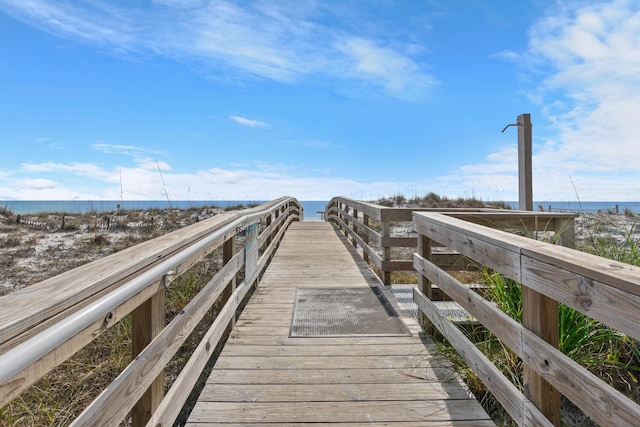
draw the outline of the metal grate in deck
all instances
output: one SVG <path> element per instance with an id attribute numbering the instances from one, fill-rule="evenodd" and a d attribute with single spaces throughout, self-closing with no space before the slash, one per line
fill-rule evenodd
<path id="1" fill-rule="evenodd" d="M 396 312 L 386 299 L 378 288 L 298 288 L 296 294 L 296 301 L 292 319 L 290 337 L 366 336 L 407 335 L 408 331 Z"/>

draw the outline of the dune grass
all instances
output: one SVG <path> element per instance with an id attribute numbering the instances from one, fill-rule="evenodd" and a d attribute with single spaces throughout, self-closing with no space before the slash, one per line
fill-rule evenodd
<path id="1" fill-rule="evenodd" d="M 640 402 L 640 343 L 624 334 L 560 303 L 559 308 L 559 349 L 566 355 L 599 377 L 636 402 Z M 640 253 L 636 233 L 637 221 L 628 228 L 612 229 L 610 224 L 606 227 L 597 224 L 591 231 L 582 250 L 601 256 L 634 265 L 640 266 Z M 521 390 L 523 389 L 522 378 L 522 361 L 490 332 L 476 329 L 468 335 L 481 351 Z M 488 299 L 494 301 L 500 309 L 518 322 L 522 320 L 522 285 L 489 269 L 483 269 L 484 282 L 488 287 Z M 500 425 L 515 425 L 482 383 L 451 347 L 441 342 L 443 349 L 451 358 L 473 392 Z M 563 416 L 568 416 L 566 412 L 580 412 L 569 401 L 563 400 Z M 579 424 L 565 419 L 565 425 L 593 425 L 589 419 L 580 418 Z"/>

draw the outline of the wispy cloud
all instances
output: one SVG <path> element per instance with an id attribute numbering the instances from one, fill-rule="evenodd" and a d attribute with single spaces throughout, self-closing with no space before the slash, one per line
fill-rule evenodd
<path id="1" fill-rule="evenodd" d="M 111 175 L 98 165 L 87 163 L 60 163 L 48 161 L 50 162 L 36 163 L 24 163 L 21 165 L 20 172 L 29 173 L 69 173 L 78 176 L 88 177 L 92 179 L 104 179 Z"/>
<path id="2" fill-rule="evenodd" d="M 637 136 L 637 116 L 640 103 L 640 43 L 640 4 L 632 1 L 619 0 L 608 2 L 602 2 L 574 9 L 564 8 L 558 13 L 543 19 L 530 30 L 530 55 L 549 69 L 549 73 L 538 90 L 543 101 L 553 95 L 559 96 L 559 101 L 546 105 L 545 112 L 560 131 L 556 154 L 564 159 L 575 159 L 586 170 L 592 169 L 614 171 L 636 169 L 640 159 L 640 140 Z"/>
<path id="3" fill-rule="evenodd" d="M 127 15 L 105 3 L 97 1 L 91 6 L 82 3 L 52 2 L 41 0 L 4 0 L 1 6 L 2 10 L 17 18 L 34 25 L 47 32 L 68 38 L 121 49 L 128 49 L 136 45 L 134 34 L 136 26 L 126 17 Z"/>
<path id="4" fill-rule="evenodd" d="M 126 145 L 109 144 L 101 142 L 95 142 L 92 146 L 93 149 L 107 154 L 117 154 L 131 156 L 139 156 L 148 151 L 141 147 Z"/>
<path id="5" fill-rule="evenodd" d="M 268 126 L 267 123 L 260 121 L 247 118 L 240 116 L 239 116 L 232 115 L 228 117 L 235 122 L 242 125 L 250 127 L 264 127 Z"/>
<path id="6" fill-rule="evenodd" d="M 366 81 L 382 86 L 386 94 L 400 98 L 413 98 L 416 94 L 419 98 L 428 90 L 438 84 L 436 79 L 420 69 L 419 65 L 408 57 L 388 47 L 382 47 L 370 40 L 354 37 L 341 40 L 336 47 L 347 56 L 348 66 L 346 72 L 351 73 L 351 77 L 364 76 Z"/>
<path id="7" fill-rule="evenodd" d="M 437 82 L 418 59 L 428 51 L 426 47 L 418 45 L 409 37 L 394 40 L 382 23 L 370 22 L 368 26 L 330 27 L 326 22 L 338 23 L 352 20 L 345 6 L 323 4 L 312 1 L 289 3 L 268 0 L 247 4 L 225 1 L 210 2 L 194 0 L 156 0 L 143 6 L 114 4 L 98 0 L 91 2 L 56 2 L 49 0 L 5 0 L 0 6 L 0 10 L 49 33 L 123 54 L 162 55 L 197 66 L 213 78 L 238 79 L 259 78 L 291 83 L 313 78 L 331 77 L 337 85 L 353 86 L 353 81 L 366 84 L 389 96 L 405 99 L 413 99 L 424 96 Z"/>
<path id="8" fill-rule="evenodd" d="M 527 66 L 527 72 L 532 71 L 527 80 L 536 84 L 527 95 L 529 99 L 540 105 L 545 119 L 551 123 L 544 130 L 534 126 L 534 197 L 552 199 L 576 193 L 585 200 L 612 199 L 623 200 L 639 197 L 640 177 L 637 167 L 640 162 L 640 139 L 636 128 L 640 101 L 640 3 L 626 0 L 605 1 L 586 4 L 575 2 L 559 3 L 530 28 L 528 49 L 522 53 L 506 52 L 495 55 L 504 59 L 516 59 Z M 498 181 L 504 176 L 517 185 L 517 178 L 512 174 L 502 174 L 513 168 L 515 147 L 488 156 L 485 162 L 460 168 L 462 180 L 473 187 Z"/>

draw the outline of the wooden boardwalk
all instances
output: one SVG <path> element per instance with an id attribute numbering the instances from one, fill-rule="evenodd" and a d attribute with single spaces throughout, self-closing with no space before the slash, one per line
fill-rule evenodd
<path id="1" fill-rule="evenodd" d="M 420 333 L 418 325 L 410 315 L 401 312 L 401 316 L 411 334 L 387 336 L 289 337 L 296 296 L 296 288 L 383 287 L 377 277 L 329 223 L 310 221 L 295 223 L 291 226 L 254 294 L 238 320 L 188 420 L 188 426 L 244 426 L 339 425 L 355 427 L 367 425 L 404 426 L 485 426 L 494 425 L 476 400 L 471 396 L 429 339 Z"/>

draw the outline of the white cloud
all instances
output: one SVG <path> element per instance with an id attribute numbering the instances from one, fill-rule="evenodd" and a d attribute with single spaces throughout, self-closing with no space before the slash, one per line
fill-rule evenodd
<path id="1" fill-rule="evenodd" d="M 119 154 L 132 156 L 133 155 L 139 155 L 145 151 L 144 149 L 139 147 L 127 145 L 120 145 L 108 144 L 100 142 L 97 142 L 92 145 L 92 149 L 99 151 L 109 154 Z"/>
<path id="2" fill-rule="evenodd" d="M 548 200 L 566 199 L 568 195 L 585 200 L 621 200 L 638 199 L 640 184 L 640 139 L 636 128 L 640 110 L 640 3 L 626 0 L 587 3 L 560 3 L 530 29 L 528 50 L 522 54 L 507 52 L 498 55 L 508 59 L 517 56 L 526 61 L 527 70 L 535 70 L 528 78 L 537 81 L 537 86 L 527 95 L 531 101 L 540 106 L 544 117 L 550 124 L 544 130 L 535 126 L 536 116 L 532 117 L 534 136 L 533 160 L 534 182 L 534 198 Z M 471 188 L 492 188 L 493 183 L 503 181 L 504 189 L 517 188 L 515 148 L 506 148 L 488 156 L 485 162 L 463 166 L 460 170 L 461 175 L 446 177 L 442 180 L 458 180 Z"/>
<path id="3" fill-rule="evenodd" d="M 40 0 L 5 0 L 2 9 L 14 16 L 28 23 L 34 23 L 42 30 L 64 37 L 102 45 L 107 45 L 121 49 L 128 49 L 135 44 L 133 34 L 135 26 L 119 11 L 101 2 L 95 2 L 93 7 L 79 3 L 73 4 L 65 2 L 51 2 Z"/>
<path id="4" fill-rule="evenodd" d="M 35 164 L 23 164 L 21 169 L 6 177 L 0 176 L 0 200 L 120 200 L 121 194 L 125 200 L 164 200 L 168 193 L 170 200 L 262 200 L 271 199 L 284 195 L 291 195 L 302 200 L 327 200 L 336 195 L 336 190 L 343 195 L 370 199 L 397 192 L 398 182 L 362 182 L 338 176 L 325 176 L 316 171 L 302 170 L 291 165 L 256 162 L 228 167 L 214 167 L 189 173 L 175 173 L 167 163 L 159 162 L 162 172 L 158 171 L 156 162 L 130 167 L 115 167 L 105 168 L 91 164 L 71 164 L 48 162 Z"/>
<path id="5" fill-rule="evenodd" d="M 56 187 L 56 183 L 54 181 L 47 179 L 35 178 L 37 179 L 26 179 L 22 181 L 22 190 L 48 190 L 52 189 Z"/>
<path id="6" fill-rule="evenodd" d="M 244 117 L 232 115 L 229 118 L 239 124 L 250 127 L 264 127 L 268 126 L 267 123 L 261 121 L 250 119 Z"/>
<path id="7" fill-rule="evenodd" d="M 98 46 L 121 55 L 160 55 L 191 64 L 212 78 L 240 79 L 263 78 L 292 84 L 303 79 L 331 77 L 338 86 L 353 88 L 353 82 L 364 84 L 368 92 L 374 87 L 389 96 L 406 99 L 423 97 L 437 80 L 415 59 L 429 50 L 410 39 L 394 40 L 389 37 L 390 29 L 385 29 L 382 23 L 370 22 L 356 30 L 354 25 L 342 29 L 326 25 L 325 21 L 340 22 L 352 21 L 348 6 L 321 4 L 314 1 L 287 3 L 266 0 L 242 5 L 231 1 L 159 0 L 139 6 L 131 3 L 125 6 L 98 0 L 91 2 L 56 2 L 49 0 L 6 0 L 0 7 L 5 12 L 44 31 L 73 40 Z"/>
<path id="8" fill-rule="evenodd" d="M 399 54 L 396 50 L 379 46 L 372 41 L 356 37 L 350 37 L 342 40 L 337 44 L 337 48 L 345 54 L 350 64 L 346 72 L 351 73 L 351 77 L 366 76 L 367 80 L 383 86 L 387 94 L 400 98 L 413 98 L 412 94 L 421 96 L 429 89 L 438 84 L 435 78 L 421 71 L 418 64 L 406 56 Z"/>
<path id="9" fill-rule="evenodd" d="M 640 140 L 637 136 L 637 116 L 640 111 L 640 25 L 640 3 L 618 0 L 580 7 L 574 10 L 566 8 L 559 14 L 545 18 L 530 30 L 530 54 L 538 61 L 547 65 L 550 71 L 540 88 L 539 93 L 546 101 L 558 95 L 561 102 L 548 104 L 546 112 L 559 131 L 557 154 L 564 160 L 574 160 L 582 165 L 583 170 L 617 171 L 635 169 L 640 160 Z"/>
<path id="10" fill-rule="evenodd" d="M 30 174 L 37 173 L 67 173 L 92 179 L 102 180 L 111 175 L 100 167 L 90 163 L 73 163 L 69 164 L 50 162 L 36 163 L 23 163 L 20 170 L 21 172 Z"/>

